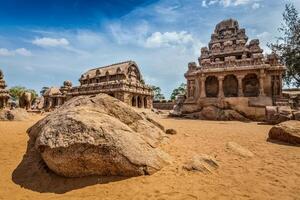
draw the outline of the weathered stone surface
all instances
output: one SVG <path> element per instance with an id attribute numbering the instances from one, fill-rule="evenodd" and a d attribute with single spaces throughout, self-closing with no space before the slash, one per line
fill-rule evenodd
<path id="1" fill-rule="evenodd" d="M 220 109 L 216 108 L 218 107 L 210 106 L 206 106 L 208 107 L 204 107 L 201 112 L 203 118 L 209 120 L 218 120 L 218 116 L 219 116 Z"/>
<path id="2" fill-rule="evenodd" d="M 177 131 L 173 129 L 167 129 L 166 132 L 166 134 L 174 135 L 177 134 Z"/>
<path id="3" fill-rule="evenodd" d="M 205 154 L 200 154 L 202 155 L 196 155 L 186 163 L 182 168 L 188 171 L 197 171 L 205 173 L 211 173 L 219 167 L 219 166 L 217 162 L 214 158 L 210 156 Z"/>
<path id="4" fill-rule="evenodd" d="M 158 147 L 161 140 L 165 135 L 162 129 L 155 124 L 143 114 L 137 113 L 133 108 L 118 100 L 105 94 L 100 94 L 96 96 L 82 96 L 74 98 L 65 103 L 61 108 L 53 112 L 30 128 L 28 132 L 30 139 L 35 141 L 35 148 L 40 152 L 43 159 L 49 168 L 57 174 L 69 177 L 80 177 L 94 174 L 108 176 L 112 175 L 127 176 L 135 176 L 148 174 L 152 174 L 170 162 L 170 157 Z"/>
<path id="5" fill-rule="evenodd" d="M 272 139 L 293 144 L 300 144 L 300 121 L 292 120 L 284 122 L 283 122 L 272 127 L 270 131 L 269 132 L 269 138 Z"/>
<path id="6" fill-rule="evenodd" d="M 234 110 L 222 110 L 219 117 L 219 120 L 226 121 L 230 121 L 234 120 L 241 121 L 249 121 L 249 119 L 248 119 L 236 111 Z"/>
<path id="7" fill-rule="evenodd" d="M 178 117 L 182 116 L 182 107 L 185 100 L 185 96 L 183 95 L 178 95 L 176 98 L 176 103 L 173 108 L 169 113 L 169 115 L 174 117 Z"/>
<path id="8" fill-rule="evenodd" d="M 266 109 L 266 121 L 271 124 L 277 124 L 285 121 L 292 120 L 293 118 L 293 110 L 288 106 L 267 106 Z"/>
<path id="9" fill-rule="evenodd" d="M 229 142 L 226 144 L 227 148 L 231 150 L 237 154 L 242 156 L 245 157 L 252 157 L 255 155 L 252 152 L 236 143 L 237 142 Z"/>
<path id="10" fill-rule="evenodd" d="M 294 115 L 294 119 L 300 121 L 300 111 L 296 111 L 292 114 Z"/>
<path id="11" fill-rule="evenodd" d="M 211 40 L 207 47 L 201 48 L 201 54 L 198 59 L 199 65 L 189 62 L 188 69 L 184 75 L 186 79 L 187 91 L 186 96 L 187 98 L 184 104 L 182 112 L 185 114 L 199 111 L 202 107 L 213 106 L 223 109 L 235 110 L 235 111 L 249 119 L 257 121 L 265 121 L 265 106 L 273 105 L 273 101 L 275 97 L 280 97 L 282 92 L 282 75 L 287 68 L 278 60 L 278 56 L 274 53 L 265 57 L 257 39 L 252 40 L 248 42 L 248 38 L 244 29 L 239 28 L 238 21 L 232 19 L 228 19 L 222 21 L 216 25 L 215 29 L 211 36 Z M 213 111 L 210 110 L 208 118 L 214 121 L 216 116 L 212 115 Z M 277 72 L 275 76 L 273 72 Z"/>

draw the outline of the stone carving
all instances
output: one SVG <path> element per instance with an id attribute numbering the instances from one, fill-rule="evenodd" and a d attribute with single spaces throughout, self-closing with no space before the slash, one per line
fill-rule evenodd
<path id="1" fill-rule="evenodd" d="M 189 89 L 189 94 L 193 94 L 194 98 L 187 98 L 183 107 L 183 112 L 189 112 L 198 111 L 204 106 L 211 105 L 226 108 L 226 98 L 231 98 L 232 106 L 240 110 L 239 102 L 244 101 L 243 105 L 249 105 L 245 110 L 250 108 L 248 101 L 255 102 L 268 102 L 267 105 L 275 98 L 280 97 L 282 92 L 282 75 L 286 68 L 279 61 L 277 55 L 273 53 L 265 58 L 259 45 L 259 39 L 253 39 L 248 44 L 248 38 L 245 29 L 240 28 L 237 20 L 231 19 L 227 19 L 217 24 L 214 31 L 211 36 L 211 40 L 207 47 L 201 47 L 201 54 L 198 59 L 200 66 L 193 66 L 191 71 L 191 65 L 185 75 L 189 85 L 189 80 L 199 80 L 199 90 L 193 90 L 192 83 Z M 263 108 L 262 111 L 256 113 L 264 113 Z M 264 101 L 261 98 L 269 99 Z M 232 98 L 238 98 L 234 101 Z M 248 117 L 253 119 L 253 116 Z"/>
<path id="2" fill-rule="evenodd" d="M 101 93 L 105 93 L 118 99 L 124 102 L 129 105 L 136 107 L 143 108 L 152 108 L 152 104 L 153 94 L 151 87 L 146 85 L 142 81 L 142 77 L 139 69 L 137 65 L 134 61 L 127 61 L 119 63 L 92 69 L 81 75 L 79 80 L 80 86 L 73 87 L 71 81 L 64 81 L 62 88 L 55 88 L 53 87 L 46 91 L 44 95 L 45 100 L 44 109 L 50 110 L 60 106 L 65 102 L 73 97 L 83 95 L 93 95 Z M 197 68 L 195 63 L 191 65 L 191 70 L 195 70 Z"/>
<path id="3" fill-rule="evenodd" d="M 173 108 L 174 109 L 170 111 L 170 115 L 173 116 L 178 117 L 182 115 L 182 107 L 184 103 L 185 99 L 185 96 L 183 95 L 178 95 L 176 98 L 176 103 Z"/>
<path id="4" fill-rule="evenodd" d="M 31 109 L 31 104 L 33 100 L 32 94 L 29 92 L 23 92 L 20 94 L 19 101 L 19 105 L 21 108 L 25 108 L 27 110 Z"/>

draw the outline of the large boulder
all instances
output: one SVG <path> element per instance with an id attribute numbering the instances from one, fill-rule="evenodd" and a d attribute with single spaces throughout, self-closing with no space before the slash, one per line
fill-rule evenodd
<path id="1" fill-rule="evenodd" d="M 61 107 L 44 118 L 27 130 L 31 140 L 35 142 L 35 149 L 41 154 L 42 158 L 48 167 L 57 174 L 68 177 L 78 177 L 90 175 L 100 175 L 109 176 L 113 175 L 122 176 L 134 176 L 152 174 L 157 171 L 170 162 L 170 157 L 159 148 L 160 141 L 166 136 L 161 125 L 145 114 L 136 112 L 133 108 L 118 100 L 105 94 L 90 96 L 82 96 L 71 99 Z"/>
<path id="2" fill-rule="evenodd" d="M 283 122 L 272 127 L 269 132 L 269 138 L 274 140 L 278 140 L 280 141 L 289 143 L 294 144 L 300 144 L 300 121 L 292 120 L 284 122 Z"/>
<path id="3" fill-rule="evenodd" d="M 5 109 L 0 110 L 0 121 L 20 121 L 27 120 L 29 117 L 29 115 L 25 109 L 18 108 L 14 109 L 9 109 L 5 108 Z"/>
<path id="4" fill-rule="evenodd" d="M 206 106 L 208 107 L 204 107 L 201 112 L 203 118 L 207 120 L 218 120 L 219 117 L 220 109 L 214 106 Z"/>
<path id="5" fill-rule="evenodd" d="M 200 154 L 202 155 L 195 155 L 183 165 L 183 169 L 187 170 L 188 171 L 197 171 L 205 173 L 211 173 L 219 167 L 218 163 L 214 158 L 210 156 L 205 154 Z"/>
<path id="6" fill-rule="evenodd" d="M 285 121 L 292 120 L 293 118 L 293 110 L 288 106 L 266 106 L 265 110 L 266 116 L 266 121 L 271 124 L 277 124 Z"/>
<path id="7" fill-rule="evenodd" d="M 209 120 L 213 120 L 230 121 L 234 120 L 241 121 L 249 121 L 249 119 L 248 119 L 236 111 L 235 110 L 227 109 L 221 109 L 217 107 L 213 106 L 207 106 L 203 108 L 198 116 L 199 116 L 199 119 Z"/>
<path id="8" fill-rule="evenodd" d="M 295 111 L 294 113 L 293 111 L 294 119 L 300 121 L 300 111 Z"/>

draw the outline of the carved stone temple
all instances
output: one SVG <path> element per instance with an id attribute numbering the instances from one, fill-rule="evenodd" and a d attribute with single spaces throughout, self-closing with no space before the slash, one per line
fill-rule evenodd
<path id="1" fill-rule="evenodd" d="M 10 97 L 8 90 L 6 88 L 6 84 L 4 78 L 3 72 L 0 69 L 0 109 L 6 107 L 8 103 L 8 101 Z"/>
<path id="2" fill-rule="evenodd" d="M 68 100 L 75 96 L 86 95 L 93 95 L 101 93 L 105 93 L 118 99 L 122 101 L 131 106 L 141 108 L 152 108 L 153 94 L 151 87 L 148 86 L 143 83 L 142 78 L 138 65 L 133 61 L 127 61 L 123 62 L 88 70 L 86 73 L 82 74 L 79 80 L 80 86 L 72 87 L 72 83 L 66 80 L 61 88 L 57 88 L 53 87 L 47 90 L 44 94 L 44 109 L 49 110 L 58 107 Z"/>
<path id="3" fill-rule="evenodd" d="M 263 50 L 260 48 L 258 39 L 254 39 L 249 42 L 245 30 L 239 27 L 238 21 L 232 19 L 228 19 L 217 24 L 214 31 L 211 36 L 211 40 L 207 47 L 202 47 L 199 59 L 199 66 L 194 62 L 188 63 L 188 71 L 184 74 L 187 81 L 187 93 L 183 111 L 186 112 L 193 112 L 198 110 L 207 105 L 213 105 L 218 107 L 235 109 L 246 114 L 250 114 L 258 117 L 264 115 L 264 107 L 268 105 L 272 105 L 276 99 L 282 95 L 282 76 L 286 67 L 279 63 L 277 55 L 273 54 L 263 56 Z"/>

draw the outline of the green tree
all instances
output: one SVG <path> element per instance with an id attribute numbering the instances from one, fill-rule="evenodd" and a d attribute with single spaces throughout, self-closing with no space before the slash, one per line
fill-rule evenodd
<path id="1" fill-rule="evenodd" d="M 161 92 L 161 88 L 156 86 L 151 86 L 152 89 L 154 93 L 154 100 L 157 101 L 164 100 L 165 98 L 163 94 Z"/>
<path id="2" fill-rule="evenodd" d="M 174 89 L 172 93 L 170 98 L 171 100 L 175 100 L 177 95 L 185 95 L 186 91 L 186 87 L 187 87 L 185 83 L 182 83 L 179 87 Z"/>
<path id="3" fill-rule="evenodd" d="M 48 87 L 43 87 L 40 92 L 41 96 L 43 96 L 45 92 L 50 88 Z"/>
<path id="4" fill-rule="evenodd" d="M 283 22 L 278 30 L 282 35 L 281 37 L 277 38 L 277 42 L 274 44 L 270 44 L 269 46 L 274 52 L 280 56 L 280 60 L 286 65 L 287 69 L 284 79 L 287 85 L 292 85 L 300 88 L 300 19 L 297 11 L 293 4 L 288 4 L 285 6 L 285 10 L 283 14 Z"/>
<path id="5" fill-rule="evenodd" d="M 32 93 L 33 99 L 33 100 L 38 96 L 35 90 L 31 89 L 27 89 L 26 87 L 20 86 L 13 86 L 15 87 L 11 87 L 9 90 L 9 92 L 13 100 L 15 100 L 15 101 L 19 99 L 19 98 L 23 91 L 24 92 L 28 92 Z"/>

